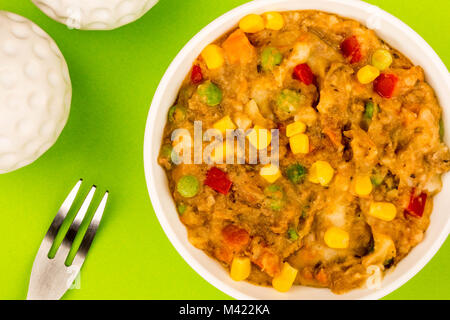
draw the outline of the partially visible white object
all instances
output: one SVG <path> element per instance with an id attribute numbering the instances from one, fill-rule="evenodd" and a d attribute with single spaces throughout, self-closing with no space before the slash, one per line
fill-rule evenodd
<path id="1" fill-rule="evenodd" d="M 0 11 L 0 174 L 12 171 L 29 164 L 36 160 L 55 143 L 66 123 L 69 115 L 72 91 L 68 68 L 64 58 L 53 39 L 34 23 L 21 16 L 5 11 Z"/>
<path id="2" fill-rule="evenodd" d="M 140 18 L 158 2 L 158 0 L 33 0 L 31 1 L 47 15 L 58 22 L 65 24 L 70 28 L 88 30 L 109 30 L 117 28 L 137 20 Z"/>
<path id="3" fill-rule="evenodd" d="M 153 207 L 161 225 L 169 239 L 179 253 L 193 269 L 214 286 L 236 299 L 378 299 L 390 293 L 405 283 L 424 267 L 437 251 L 446 239 L 450 230 L 450 217 L 447 212 L 450 205 L 450 173 L 443 176 L 443 190 L 434 198 L 433 212 L 423 241 L 416 246 L 395 268 L 385 276 L 380 289 L 357 289 L 341 295 L 335 295 L 329 289 L 295 286 L 288 293 L 280 293 L 270 288 L 256 286 L 246 282 L 236 282 L 231 279 L 227 271 L 217 262 L 189 243 L 185 226 L 180 221 L 172 197 L 164 170 L 158 164 L 157 158 L 162 138 L 168 110 L 175 100 L 180 86 L 191 68 L 193 63 L 206 45 L 212 42 L 238 24 L 239 20 L 247 14 L 271 11 L 306 10 L 312 9 L 329 12 L 357 20 L 376 29 L 377 33 L 381 38 L 407 56 L 414 63 L 424 68 L 427 81 L 434 89 L 443 110 L 444 127 L 450 128 L 450 80 L 447 68 L 429 45 L 415 32 L 397 18 L 382 10 L 363 1 L 355 0 L 258 0 L 247 3 L 228 12 L 216 19 L 191 39 L 179 53 L 166 71 L 154 95 L 147 121 L 144 145 L 144 162 L 147 185 Z M 450 130 L 445 131 L 445 142 L 450 143 Z"/>

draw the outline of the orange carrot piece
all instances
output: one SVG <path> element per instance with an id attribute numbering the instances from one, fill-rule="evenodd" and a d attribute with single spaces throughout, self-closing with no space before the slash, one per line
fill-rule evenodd
<path id="1" fill-rule="evenodd" d="M 275 276 L 277 274 L 281 271 L 281 261 L 279 257 L 269 251 L 265 251 L 256 259 L 252 259 L 252 262 L 259 266 L 264 272 L 271 276 Z"/>
<path id="2" fill-rule="evenodd" d="M 234 225 L 231 224 L 227 226 L 222 230 L 222 235 L 224 239 L 224 241 L 228 246 L 233 248 L 239 250 L 247 245 L 250 239 L 249 234 L 246 230 L 238 227 Z"/>
<path id="3" fill-rule="evenodd" d="M 224 42 L 222 46 L 227 56 L 230 63 L 236 63 L 241 62 L 239 63 L 245 64 L 251 61 L 255 54 L 255 48 L 251 44 L 246 35 L 242 30 L 238 29 L 231 34 Z"/>

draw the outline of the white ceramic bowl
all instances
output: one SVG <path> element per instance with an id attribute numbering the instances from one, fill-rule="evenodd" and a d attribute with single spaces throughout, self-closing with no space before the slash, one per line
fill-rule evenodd
<path id="1" fill-rule="evenodd" d="M 314 9 L 334 13 L 357 20 L 376 31 L 379 36 L 408 57 L 416 64 L 421 66 L 425 69 L 427 80 L 434 89 L 444 110 L 444 125 L 450 129 L 450 81 L 448 71 L 443 63 L 430 46 L 414 31 L 395 17 L 372 5 L 356 0 L 257 0 L 238 7 L 221 16 L 203 29 L 180 51 L 167 70 L 158 87 L 152 102 L 147 122 L 144 146 L 144 161 L 147 186 L 155 212 L 166 234 L 179 253 L 196 272 L 220 290 L 237 299 L 378 299 L 398 288 L 416 274 L 434 255 L 448 236 L 450 228 L 450 217 L 447 210 L 450 206 L 449 175 L 444 176 L 444 188 L 434 200 L 434 208 L 430 225 L 422 242 L 385 277 L 381 288 L 373 290 L 363 289 L 355 290 L 343 295 L 335 295 L 330 290 L 298 286 L 294 286 L 288 293 L 278 293 L 274 289 L 261 287 L 244 282 L 235 282 L 229 277 L 228 273 L 221 265 L 188 242 L 186 228 L 180 221 L 168 187 L 168 183 L 164 170 L 158 165 L 157 160 L 168 108 L 172 105 L 183 80 L 188 73 L 194 61 L 205 46 L 235 26 L 242 17 L 251 13 L 262 13 L 268 11 L 280 11 Z M 449 141 L 449 130 L 446 130 L 446 141 Z"/>

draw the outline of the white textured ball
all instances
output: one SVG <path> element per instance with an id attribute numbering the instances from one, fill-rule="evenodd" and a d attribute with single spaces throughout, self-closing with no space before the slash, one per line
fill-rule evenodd
<path id="1" fill-rule="evenodd" d="M 87 30 L 107 30 L 114 29 L 134 21 L 140 18 L 158 2 L 158 0 L 32 0 L 34 4 L 40 8 L 43 12 L 53 19 L 66 25 L 71 28 Z"/>
<path id="2" fill-rule="evenodd" d="M 69 116 L 72 90 L 67 65 L 64 58 L 52 38 L 30 20 L 9 12 L 0 11 L 0 174 L 12 171 L 33 162 L 54 144 L 65 125 Z"/>

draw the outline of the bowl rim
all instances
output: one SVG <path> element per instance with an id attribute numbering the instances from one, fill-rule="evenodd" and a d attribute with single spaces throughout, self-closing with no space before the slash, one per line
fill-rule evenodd
<path id="1" fill-rule="evenodd" d="M 155 122 L 164 97 L 164 92 L 170 84 L 171 80 L 185 56 L 202 43 L 208 37 L 210 30 L 215 29 L 233 18 L 243 16 L 242 12 L 260 10 L 266 6 L 275 4 L 292 2 L 296 0 L 255 0 L 234 8 L 220 16 L 199 31 L 194 37 L 189 40 L 172 61 L 161 80 L 155 92 L 150 108 L 146 124 L 144 142 L 144 166 L 147 188 L 154 211 L 167 237 L 184 260 L 202 277 L 218 289 L 236 299 L 252 300 L 257 298 L 244 293 L 222 281 L 198 262 L 194 256 L 185 249 L 185 245 L 192 246 L 188 241 L 183 242 L 178 239 L 162 207 L 159 191 L 160 186 L 155 183 L 153 167 L 157 166 L 156 155 L 146 151 L 152 149 L 154 131 L 152 126 Z M 371 4 L 358 0 L 314 0 L 318 3 L 330 3 L 349 6 L 362 10 L 374 10 L 394 24 L 396 28 L 400 29 L 414 39 L 423 49 L 432 62 L 442 73 L 446 72 L 448 80 L 445 85 L 450 89 L 450 80 L 446 66 L 426 41 L 405 23 L 389 13 Z M 366 294 L 359 298 L 369 300 L 381 298 L 397 289 L 413 277 L 427 264 L 440 248 L 448 236 L 450 229 L 450 217 L 439 235 L 428 249 L 407 271 L 387 285 Z M 305 0 L 301 2 L 312 2 L 312 0 Z M 300 10 L 310 10 L 308 9 L 296 9 Z M 331 10 L 327 12 L 334 13 Z"/>

